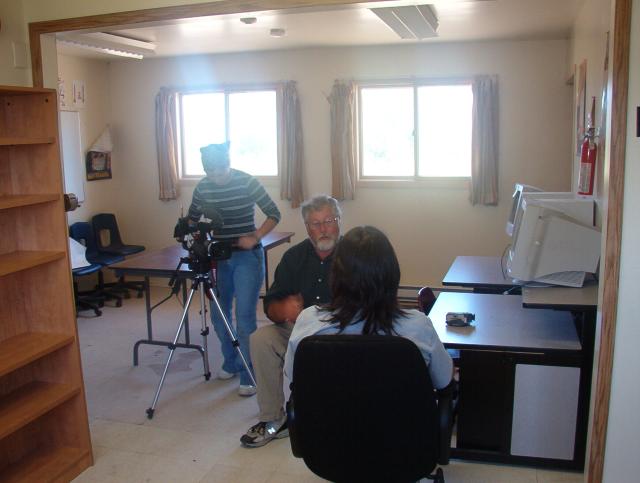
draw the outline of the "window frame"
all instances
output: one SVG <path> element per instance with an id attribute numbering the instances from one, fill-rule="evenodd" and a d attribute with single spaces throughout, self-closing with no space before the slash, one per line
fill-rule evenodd
<path id="1" fill-rule="evenodd" d="M 224 93 L 225 117 L 225 141 L 229 141 L 229 95 L 233 94 L 263 91 L 274 91 L 276 98 L 276 161 L 277 173 L 273 175 L 251 175 L 260 180 L 264 186 L 275 186 L 279 181 L 281 170 L 282 137 L 281 132 L 282 117 L 281 106 L 282 90 L 280 85 L 275 83 L 261 83 L 259 84 L 227 84 L 206 86 L 194 88 L 185 88 L 177 90 L 176 104 L 177 136 L 178 150 L 177 148 L 179 181 L 188 184 L 194 184 L 203 178 L 204 174 L 189 175 L 185 173 L 186 149 L 183 132 L 184 128 L 184 113 L 182 107 L 182 100 L 184 95 L 215 93 Z"/>
<path id="2" fill-rule="evenodd" d="M 402 79 L 372 80 L 362 80 L 357 82 L 357 105 L 356 109 L 357 115 L 357 185 L 364 187 L 381 187 L 424 186 L 467 189 L 472 176 L 419 176 L 419 142 L 416 134 L 419 130 L 418 107 L 418 98 L 417 91 L 419 87 L 428 86 L 444 86 L 467 85 L 472 88 L 473 79 L 469 77 L 448 77 L 444 78 L 424 78 Z M 395 87 L 411 87 L 413 92 L 413 122 L 414 176 L 363 176 L 363 136 L 362 89 L 373 88 L 392 88 Z"/>

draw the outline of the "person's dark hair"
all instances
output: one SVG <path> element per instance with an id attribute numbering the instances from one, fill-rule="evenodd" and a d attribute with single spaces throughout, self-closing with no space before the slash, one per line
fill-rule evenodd
<path id="1" fill-rule="evenodd" d="M 329 282 L 333 300 L 322 309 L 330 314 L 325 320 L 331 323 L 338 323 L 342 332 L 352 322 L 364 321 L 363 334 L 383 333 L 389 335 L 394 334 L 393 323 L 395 318 L 404 315 L 404 311 L 399 308 L 397 296 L 400 279 L 400 268 L 395 252 L 389 240 L 384 233 L 372 226 L 362 226 L 351 229 L 338 243 L 334 253 Z"/>

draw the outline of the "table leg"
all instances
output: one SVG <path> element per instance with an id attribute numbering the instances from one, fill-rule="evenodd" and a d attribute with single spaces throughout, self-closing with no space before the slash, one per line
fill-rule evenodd
<path id="1" fill-rule="evenodd" d="M 153 341 L 153 334 L 151 313 L 152 313 L 150 296 L 150 278 L 145 275 L 144 280 L 145 308 L 146 310 L 147 334 L 148 341 Z M 139 358 L 138 356 L 138 352 L 139 345 L 143 342 L 142 340 L 135 343 L 134 347 L 133 356 L 133 365 L 137 367 Z"/>
<path id="2" fill-rule="evenodd" d="M 164 299 L 154 306 L 151 306 L 150 279 L 146 276 L 144 279 L 144 286 L 145 302 L 147 325 L 147 339 L 138 340 L 134 345 L 133 354 L 133 365 L 137 366 L 139 362 L 139 346 L 143 344 L 169 347 L 172 342 L 153 340 L 152 315 L 153 309 L 167 300 L 171 297 L 171 295 Z M 202 346 L 190 343 L 188 320 L 188 313 L 185 322 L 185 342 L 176 344 L 176 347 L 198 350 L 204 356 L 204 350 Z M 179 280 L 175 283 L 182 283 L 182 290 L 183 306 L 186 302 L 188 297 L 187 290 L 187 280 Z"/>
<path id="3" fill-rule="evenodd" d="M 268 251 L 265 250 L 265 258 L 264 256 L 265 262 L 265 293 L 266 293 L 269 287 L 269 275 L 268 256 Z"/>
<path id="4" fill-rule="evenodd" d="M 190 344 L 190 340 L 189 321 L 188 312 L 185 317 L 185 326 L 184 330 L 185 336 L 185 344 L 189 345 Z M 182 293 L 183 305 L 184 307 L 187 302 L 187 280 L 182 280 Z"/>

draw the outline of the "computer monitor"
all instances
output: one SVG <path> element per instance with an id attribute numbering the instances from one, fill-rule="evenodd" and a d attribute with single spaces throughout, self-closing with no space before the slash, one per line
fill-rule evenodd
<path id="1" fill-rule="evenodd" d="M 513 236 L 513 242 L 507 256 L 507 275 L 524 283 L 533 281 L 579 288 L 583 285 L 586 273 L 596 273 L 600 256 L 601 233 L 589 223 L 585 223 L 567 214 L 577 206 L 588 206 L 593 200 L 575 199 L 552 199 L 538 200 L 525 197 L 520 204 L 521 215 Z"/>
<path id="2" fill-rule="evenodd" d="M 517 213 L 520 209 L 520 205 L 522 198 L 523 193 L 530 192 L 542 192 L 542 189 L 532 186 L 520 183 L 516 183 L 514 187 L 514 191 L 512 197 L 512 204 L 506 226 L 506 232 L 508 236 L 512 236 L 516 220 Z"/>
<path id="3" fill-rule="evenodd" d="M 537 201 L 550 208 L 559 210 L 566 215 L 586 225 L 591 226 L 595 225 L 595 204 L 593 199 L 579 196 L 571 192 L 553 192 L 531 191 L 522 190 L 517 196 L 519 202 L 512 207 L 513 212 L 514 211 L 512 219 L 508 220 L 507 227 L 507 232 L 510 236 L 515 237 L 518 231 L 523 212 L 522 207 L 523 200 L 533 201 Z M 521 185 L 520 186 L 525 187 L 528 185 Z"/>

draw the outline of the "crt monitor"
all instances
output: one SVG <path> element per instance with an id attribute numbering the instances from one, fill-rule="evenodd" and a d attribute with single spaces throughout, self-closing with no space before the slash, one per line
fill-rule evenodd
<path id="1" fill-rule="evenodd" d="M 584 223 L 568 215 L 563 207 L 576 204 L 593 203 L 593 200 L 531 200 L 524 198 L 521 204 L 522 214 L 507 258 L 507 272 L 510 277 L 525 282 L 537 282 L 574 287 L 579 287 L 583 285 L 586 273 L 593 273 L 597 270 L 600 254 L 600 232 L 588 223 Z"/>
<path id="2" fill-rule="evenodd" d="M 508 236 L 512 236 L 516 220 L 517 213 L 519 211 L 523 193 L 530 192 L 542 192 L 542 189 L 532 186 L 520 183 L 516 183 L 514 187 L 514 192 L 512 196 L 512 204 L 506 226 L 506 232 Z"/>
<path id="3" fill-rule="evenodd" d="M 507 234 L 511 225 L 510 236 L 516 238 L 523 212 L 523 201 L 536 202 L 560 211 L 566 215 L 586 225 L 591 226 L 595 225 L 595 204 L 592 198 L 581 197 L 571 192 L 552 192 L 530 191 L 522 191 L 518 197 L 518 204 L 513 208 L 515 211 L 511 224 L 507 223 Z"/>

